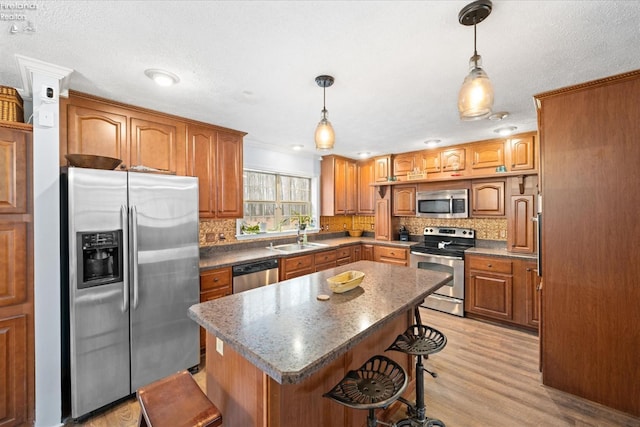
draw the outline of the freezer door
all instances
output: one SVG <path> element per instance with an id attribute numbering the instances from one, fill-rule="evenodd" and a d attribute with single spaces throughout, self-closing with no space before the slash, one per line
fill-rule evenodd
<path id="1" fill-rule="evenodd" d="M 126 233 L 127 176 L 125 172 L 70 168 L 66 173 L 66 188 L 68 236 L 68 283 L 64 283 L 63 295 L 69 296 L 69 328 L 62 333 L 68 334 L 71 416 L 76 418 L 130 394 L 129 371 L 129 325 L 128 302 L 124 291 L 126 283 L 121 282 L 82 289 L 78 288 L 77 264 L 78 254 L 77 236 L 79 232 L 121 230 Z M 123 258 L 127 257 L 125 244 Z"/>
<path id="2" fill-rule="evenodd" d="M 199 326 L 188 317 L 188 307 L 199 302 L 198 188 L 198 178 L 129 172 L 129 185 L 131 272 L 131 391 L 181 370 L 197 365 L 199 361 Z"/>

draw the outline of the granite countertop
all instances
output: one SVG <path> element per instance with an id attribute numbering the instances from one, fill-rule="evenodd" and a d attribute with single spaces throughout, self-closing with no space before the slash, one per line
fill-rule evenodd
<path id="1" fill-rule="evenodd" d="M 221 268 L 249 262 L 301 255 L 334 249 L 341 246 L 350 245 L 361 243 L 369 243 L 373 244 L 408 248 L 412 245 L 418 243 L 414 241 L 380 241 L 370 237 L 348 237 L 343 237 L 333 238 L 318 240 L 309 240 L 311 242 L 328 245 L 298 252 L 284 252 L 269 248 L 270 241 L 265 240 L 262 247 L 257 247 L 245 249 L 225 250 L 225 247 L 217 247 L 205 248 L 200 251 L 200 269 L 201 271 L 217 268 Z"/>
<path id="2" fill-rule="evenodd" d="M 486 255 L 502 257 L 511 258 L 516 258 L 530 260 L 536 260 L 537 256 L 536 254 L 511 252 L 504 248 L 497 248 L 477 247 L 466 249 L 465 254 L 469 254 Z"/>
<path id="3" fill-rule="evenodd" d="M 315 273 L 192 306 L 189 310 L 190 317 L 280 384 L 299 383 L 346 352 L 397 316 L 423 301 L 425 297 L 451 279 L 451 274 L 369 261 L 360 261 L 354 263 Z M 357 270 L 366 273 L 361 286 L 342 294 L 334 294 L 328 289 L 327 278 L 348 270 Z M 329 301 L 321 301 L 316 298 L 320 294 L 330 295 Z"/>

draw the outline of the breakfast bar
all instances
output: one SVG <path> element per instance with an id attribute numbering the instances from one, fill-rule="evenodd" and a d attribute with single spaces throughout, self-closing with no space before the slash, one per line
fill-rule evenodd
<path id="1" fill-rule="evenodd" d="M 207 395 L 222 411 L 224 425 L 272 427 L 299 426 L 359 426 L 365 423 L 365 413 L 348 409 L 321 396 L 330 389 L 351 369 L 356 369 L 373 355 L 382 353 L 413 321 L 413 308 L 427 296 L 451 279 L 451 274 L 367 261 L 353 263 L 192 306 L 188 315 L 207 330 L 206 365 Z M 364 278 L 359 287 L 343 293 L 332 293 L 326 279 L 349 270 L 364 272 Z M 386 355 L 401 364 L 411 376 L 412 370 L 409 356 L 389 351 Z M 329 295 L 329 300 L 318 299 L 323 295 Z"/>

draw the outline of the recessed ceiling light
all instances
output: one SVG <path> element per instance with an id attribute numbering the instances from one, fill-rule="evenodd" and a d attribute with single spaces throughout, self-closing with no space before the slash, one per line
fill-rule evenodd
<path id="1" fill-rule="evenodd" d="M 514 133 L 515 130 L 517 130 L 517 127 L 513 126 L 509 126 L 505 127 L 502 127 L 494 130 L 495 133 L 497 133 L 502 136 L 508 136 Z"/>
<path id="2" fill-rule="evenodd" d="M 440 139 L 430 139 L 423 142 L 429 147 L 434 147 L 438 145 L 441 141 Z"/>
<path id="3" fill-rule="evenodd" d="M 370 156 L 372 154 L 369 152 L 360 152 L 358 153 L 357 153 L 360 158 L 366 158 Z"/>
<path id="4" fill-rule="evenodd" d="M 164 70 L 156 69 L 148 69 L 143 73 L 148 77 L 154 81 L 157 84 L 161 86 L 170 86 L 179 82 L 180 80 L 178 76 L 170 72 Z"/>
<path id="5" fill-rule="evenodd" d="M 298 151 L 303 149 L 304 147 L 304 146 L 300 144 L 295 144 L 297 145 L 293 145 L 290 147 L 294 150 Z"/>
<path id="6" fill-rule="evenodd" d="M 500 121 L 504 119 L 509 116 L 509 113 L 507 112 L 497 112 L 492 114 L 487 118 L 492 121 Z"/>

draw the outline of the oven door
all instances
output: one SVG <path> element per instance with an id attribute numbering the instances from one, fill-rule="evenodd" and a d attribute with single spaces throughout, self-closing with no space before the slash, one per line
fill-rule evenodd
<path id="1" fill-rule="evenodd" d="M 428 254 L 417 252 L 411 252 L 410 263 L 411 267 L 445 272 L 453 275 L 452 280 L 445 284 L 440 288 L 433 293 L 458 299 L 464 299 L 464 259 L 458 258 Z"/>

